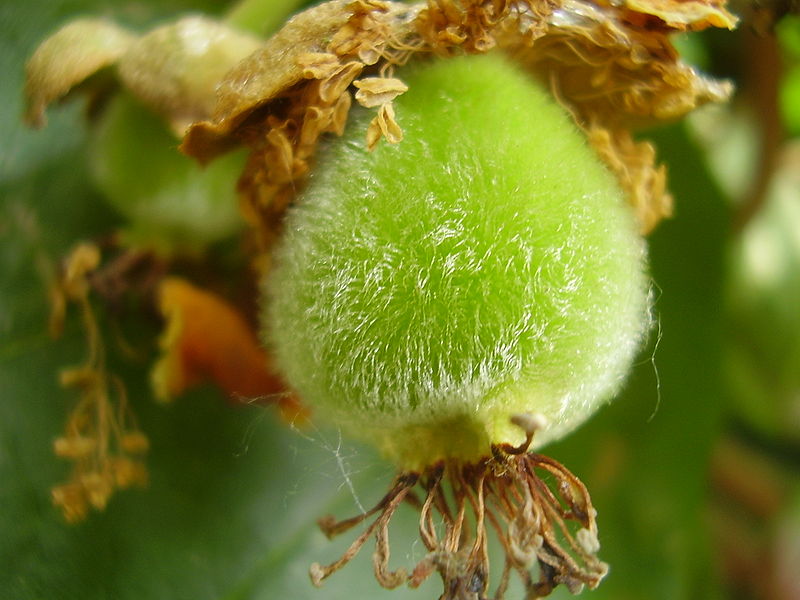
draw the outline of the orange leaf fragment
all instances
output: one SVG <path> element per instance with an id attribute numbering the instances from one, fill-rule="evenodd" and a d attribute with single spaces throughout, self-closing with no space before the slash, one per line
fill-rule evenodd
<path id="1" fill-rule="evenodd" d="M 167 322 L 160 341 L 162 355 L 151 371 L 151 379 L 157 398 L 166 401 L 173 399 L 191 387 L 207 381 L 212 382 L 233 398 L 249 401 L 266 400 L 279 402 L 286 419 L 293 419 L 303 414 L 296 400 L 286 389 L 283 382 L 271 369 L 268 355 L 259 347 L 255 334 L 238 311 L 224 299 L 177 277 L 168 277 L 162 281 L 159 291 L 159 308 Z"/>

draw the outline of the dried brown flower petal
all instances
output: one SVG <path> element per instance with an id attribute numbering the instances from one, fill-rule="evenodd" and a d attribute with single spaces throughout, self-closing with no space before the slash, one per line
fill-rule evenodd
<path id="1" fill-rule="evenodd" d="M 308 65 L 302 63 L 300 59 L 312 54 L 325 52 L 325 40 L 334 35 L 348 21 L 347 0 L 335 0 L 312 8 L 290 19 L 278 33 L 267 41 L 262 48 L 241 61 L 228 75 L 218 88 L 218 99 L 212 120 L 196 123 L 187 133 L 182 146 L 183 151 L 204 161 L 210 160 L 213 156 L 238 143 L 237 135 L 230 136 L 252 112 L 262 107 L 271 101 L 288 94 L 291 88 L 306 78 Z"/>
<path id="2" fill-rule="evenodd" d="M 704 77 L 682 62 L 665 33 L 633 29 L 626 20 L 627 14 L 613 9 L 603 9 L 585 0 L 565 0 L 559 9 L 548 16 L 546 33 L 530 43 L 522 43 L 512 28 L 514 22 L 505 23 L 498 34 L 501 46 L 543 81 L 551 86 L 557 96 L 578 118 L 581 123 L 597 123 L 606 128 L 628 129 L 679 118 L 705 103 L 726 100 L 731 91 L 731 86 Z M 534 18 L 534 13 L 523 13 L 520 17 Z"/>
<path id="3" fill-rule="evenodd" d="M 46 123 L 44 113 L 49 104 L 64 97 L 69 91 L 102 69 L 113 65 L 127 50 L 135 37 L 122 28 L 103 19 L 81 19 L 69 23 L 60 29 L 39 46 L 26 65 L 26 80 L 24 92 L 27 100 L 26 122 L 39 128 Z"/>

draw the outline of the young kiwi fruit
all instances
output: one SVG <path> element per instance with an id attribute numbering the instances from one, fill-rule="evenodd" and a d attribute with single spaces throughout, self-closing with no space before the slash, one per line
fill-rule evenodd
<path id="1" fill-rule="evenodd" d="M 410 88 L 394 102 L 405 140 L 368 151 L 364 139 L 371 114 L 353 112 L 344 137 L 327 142 L 296 206 L 290 210 L 264 286 L 264 336 L 288 382 L 313 409 L 346 431 L 377 446 L 404 474 L 382 502 L 384 510 L 398 487 L 428 480 L 427 492 L 441 480 L 441 468 L 453 479 L 483 489 L 489 472 L 482 467 L 489 457 L 506 465 L 503 477 L 517 470 L 510 456 L 525 457 L 535 428 L 537 446 L 558 438 L 580 425 L 620 388 L 650 321 L 645 246 L 622 192 L 566 113 L 541 86 L 498 53 L 417 62 L 398 73 Z M 593 574 L 552 575 L 552 545 L 546 538 L 532 552 L 543 566 L 539 586 L 579 581 L 595 586 L 605 565 L 592 563 Z M 488 586 L 479 554 L 457 551 L 467 557 L 458 577 L 438 559 L 416 571 L 438 569 L 448 584 Z M 586 495 L 586 513 L 578 554 L 597 545 L 593 511 Z M 316 565 L 314 579 L 321 580 L 330 572 Z"/>

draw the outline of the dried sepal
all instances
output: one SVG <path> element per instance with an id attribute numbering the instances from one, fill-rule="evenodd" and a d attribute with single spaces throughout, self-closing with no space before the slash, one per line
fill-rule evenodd
<path id="1" fill-rule="evenodd" d="M 68 92 L 101 70 L 114 65 L 127 50 L 135 38 L 132 34 L 111 22 L 100 19 L 80 19 L 69 23 L 45 40 L 37 49 L 26 64 L 26 79 L 24 91 L 27 103 L 25 118 L 30 125 L 40 127 L 46 123 L 44 111 L 52 103 L 66 96 Z"/>
<path id="2" fill-rule="evenodd" d="M 208 18 L 194 15 L 156 28 L 135 39 L 119 58 L 118 70 L 121 81 L 130 91 L 157 113 L 167 118 L 176 134 L 181 135 L 190 123 L 207 118 L 211 115 L 216 103 L 216 86 L 231 67 L 256 50 L 262 42 L 258 38 L 231 28 Z"/>

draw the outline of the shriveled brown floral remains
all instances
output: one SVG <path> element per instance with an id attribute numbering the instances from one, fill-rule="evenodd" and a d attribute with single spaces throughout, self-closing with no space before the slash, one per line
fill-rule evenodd
<path id="1" fill-rule="evenodd" d="M 61 275 L 53 286 L 53 314 L 51 318 L 51 331 L 59 333 L 67 302 L 75 303 L 79 307 L 89 347 L 87 360 L 82 366 L 62 370 L 60 380 L 63 387 L 77 390 L 79 398 L 69 415 L 62 436 L 54 440 L 54 451 L 56 455 L 73 463 L 70 480 L 52 489 L 52 499 L 68 522 L 84 520 L 90 508 L 102 511 L 116 490 L 147 485 L 148 475 L 142 459 L 149 449 L 149 441 L 138 427 L 134 416 L 128 406 L 125 387 L 119 378 L 106 370 L 104 345 L 95 314 L 89 299 L 91 288 L 90 277 L 100 264 L 101 257 L 99 249 L 91 244 L 79 244 L 64 261 Z"/>
<path id="2" fill-rule="evenodd" d="M 385 588 L 395 588 L 405 583 L 416 588 L 436 571 L 443 580 L 444 589 L 441 600 L 476 600 L 488 598 L 492 581 L 489 557 L 489 536 L 492 529 L 504 552 L 504 562 L 492 596 L 496 600 L 503 599 L 514 571 L 523 582 L 527 599 L 548 596 L 558 584 L 563 584 L 574 594 L 585 586 L 596 588 L 609 568 L 595 556 L 599 548 L 594 510 L 586 487 L 561 464 L 547 456 L 527 452 L 535 431 L 542 423 L 533 415 L 520 415 L 513 420 L 527 433 L 525 442 L 518 447 L 505 445 L 491 447 L 491 456 L 482 462 L 469 464 L 453 461 L 441 461 L 420 472 L 400 473 L 389 491 L 374 508 L 356 517 L 338 522 L 329 516 L 319 521 L 321 529 L 330 539 L 378 515 L 350 546 L 340 559 L 326 566 L 313 564 L 309 574 L 316 585 L 350 561 L 372 536 L 376 540 L 373 562 L 375 577 Z M 403 569 L 390 570 L 389 521 L 402 502 L 409 503 L 419 510 L 419 534 L 428 552 L 410 573 Z M 538 565 L 538 578 L 530 571 Z M 553 480 L 554 484 L 548 487 L 545 478 Z"/>
<path id="3" fill-rule="evenodd" d="M 352 102 L 350 87 L 356 88 L 355 101 L 376 111 L 365 140 L 370 149 L 384 137 L 390 144 L 402 141 L 402 132 L 395 119 L 392 100 L 406 89 L 396 69 L 418 54 L 480 53 L 499 47 L 526 66 L 533 76 L 549 85 L 554 95 L 572 114 L 617 179 L 634 208 L 645 233 L 671 212 L 672 201 L 667 189 L 665 168 L 656 162 L 654 147 L 647 142 L 633 142 L 630 129 L 680 117 L 706 102 L 725 100 L 731 91 L 730 84 L 707 79 L 682 62 L 668 38 L 671 33 L 715 26 L 734 27 L 737 20 L 718 2 L 632 2 L 620 5 L 584 0 L 432 0 L 426 3 L 406 4 L 376 0 L 332 0 L 294 17 L 261 49 L 240 63 L 221 84 L 215 116 L 190 127 L 181 149 L 205 162 L 234 145 L 245 143 L 253 151 L 240 183 L 247 215 L 260 232 L 266 250 L 285 209 L 298 192 L 311 166 L 319 136 L 328 132 L 341 134 Z"/>

